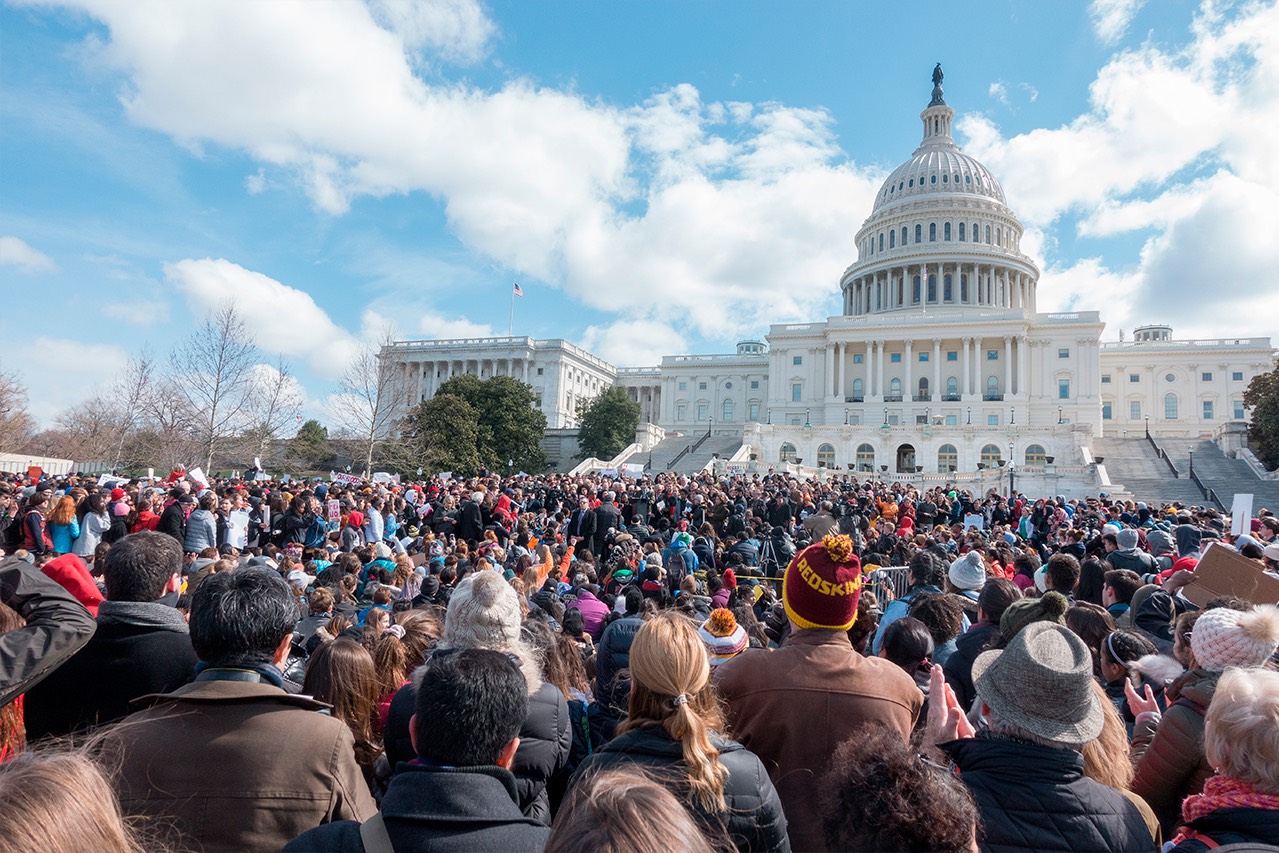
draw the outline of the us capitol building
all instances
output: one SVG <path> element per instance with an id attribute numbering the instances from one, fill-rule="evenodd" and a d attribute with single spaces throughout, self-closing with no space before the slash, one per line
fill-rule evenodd
<path id="1" fill-rule="evenodd" d="M 1271 369 L 1274 352 L 1269 338 L 1175 339 L 1170 327 L 1153 323 L 1137 328 L 1128 341 L 1101 343 L 1104 324 L 1098 312 L 1040 313 L 1035 309 L 1039 269 L 1020 249 L 1023 230 L 996 176 L 954 144 L 953 111 L 943 99 L 941 66 L 936 67 L 931 100 L 921 114 L 923 139 L 911 156 L 888 176 L 856 238 L 857 258 L 839 277 L 844 312 L 823 322 L 773 325 L 763 341 L 743 341 L 728 355 L 668 355 L 654 368 L 618 368 L 567 341 L 512 337 L 394 342 L 381 355 L 399 366 L 413 401 L 429 398 L 442 381 L 459 374 L 511 375 L 531 384 L 552 430 L 571 430 L 581 409 L 608 386 L 623 386 L 641 407 L 641 421 L 659 426 L 657 432 L 740 437 L 743 444 L 735 459 L 754 458 L 760 467 L 802 461 L 804 466 L 962 476 L 1011 461 L 1029 474 L 1050 464 L 1086 470 L 1094 437 L 1151 434 L 1175 437 L 1210 435 L 1226 421 L 1244 421 L 1243 393 L 1254 375 Z"/>

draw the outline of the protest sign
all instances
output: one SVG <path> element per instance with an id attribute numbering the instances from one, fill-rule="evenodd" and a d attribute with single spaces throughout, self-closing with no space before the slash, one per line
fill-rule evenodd
<path id="1" fill-rule="evenodd" d="M 249 522 L 249 512 L 245 510 L 236 510 L 227 514 L 226 522 L 228 542 L 237 549 L 243 549 L 247 543 L 247 534 Z"/>
<path id="2" fill-rule="evenodd" d="M 200 467 L 198 466 L 189 470 L 186 474 L 186 478 L 202 489 L 209 489 L 209 482 L 207 477 Z"/>
<path id="3" fill-rule="evenodd" d="M 340 502 L 336 499 L 329 499 L 326 503 L 328 521 L 340 521 L 341 515 L 341 509 Z"/>
<path id="4" fill-rule="evenodd" d="M 644 465 L 639 463 L 627 463 L 622 466 L 624 474 L 631 477 L 638 478 L 643 476 L 644 469 Z"/>
<path id="5" fill-rule="evenodd" d="M 1235 537 L 1250 533 L 1250 526 L 1254 496 L 1250 494 L 1234 494 L 1231 512 L 1231 532 Z"/>
<path id="6" fill-rule="evenodd" d="M 1266 574 L 1257 563 L 1222 545 L 1213 544 L 1205 552 L 1194 571 L 1194 579 L 1181 589 L 1181 595 L 1196 606 L 1203 607 L 1209 600 L 1222 596 L 1235 596 L 1257 604 L 1279 604 L 1279 579 Z"/>
<path id="7" fill-rule="evenodd" d="M 964 518 L 964 527 L 966 531 L 969 527 L 974 527 L 980 530 L 984 528 L 984 516 L 980 514 L 967 514 Z"/>
<path id="8" fill-rule="evenodd" d="M 333 482 L 354 485 L 358 485 L 363 482 L 363 478 L 351 474 L 334 472 L 330 471 L 330 481 Z"/>

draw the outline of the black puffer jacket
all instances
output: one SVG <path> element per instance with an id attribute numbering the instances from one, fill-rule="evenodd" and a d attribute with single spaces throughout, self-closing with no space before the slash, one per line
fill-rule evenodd
<path id="1" fill-rule="evenodd" d="M 1083 757 L 1073 750 L 1057 749 L 982 733 L 974 738 L 953 741 L 939 745 L 959 767 L 960 777 L 974 795 L 984 829 L 978 845 L 986 853 L 1104 851 L 1115 853 L 1153 853 L 1157 848 L 1140 810 L 1121 792 L 1083 776 Z"/>
<path id="2" fill-rule="evenodd" d="M 1186 824 L 1194 833 L 1171 849 L 1169 853 L 1204 853 L 1219 846 L 1234 844 L 1255 844 L 1257 849 L 1263 849 L 1262 844 L 1279 849 L 1279 812 L 1267 809 L 1238 807 L 1215 810 Z"/>
<path id="3" fill-rule="evenodd" d="M 640 616 L 627 616 L 610 623 L 605 629 L 597 646 L 596 661 L 596 697 L 601 704 L 624 711 L 629 684 L 615 684 L 619 671 L 629 668 L 629 651 L 635 636 L 644 623 Z"/>
<path id="4" fill-rule="evenodd" d="M 653 773 L 657 779 L 670 786 L 699 822 L 714 834 L 726 830 L 738 850 L 744 853 L 790 853 L 786 821 L 779 798 L 763 764 L 757 756 L 735 741 L 716 735 L 711 735 L 711 742 L 719 752 L 719 762 L 727 773 L 724 791 L 728 809 L 722 813 L 705 812 L 690 800 L 686 786 L 680 783 L 686 773 L 681 745 L 660 728 L 653 726 L 626 732 L 608 743 L 583 763 L 573 778 L 573 784 L 585 773 L 596 773 L 627 764 L 635 764 Z"/>
<path id="5" fill-rule="evenodd" d="M 519 734 L 520 742 L 511 771 L 515 776 L 521 809 L 525 815 L 549 826 L 551 817 L 546 787 L 549 780 L 567 761 L 572 741 L 568 706 L 562 694 L 553 685 L 544 683 L 538 691 L 529 697 L 529 711 Z M 414 712 L 416 693 L 412 681 L 395 693 L 390 707 L 384 737 L 387 758 L 393 768 L 416 757 L 409 738 L 409 720 Z"/>

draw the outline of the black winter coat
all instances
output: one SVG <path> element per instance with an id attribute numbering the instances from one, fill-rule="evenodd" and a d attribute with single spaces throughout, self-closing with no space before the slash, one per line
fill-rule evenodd
<path id="1" fill-rule="evenodd" d="M 630 648 L 636 634 L 643 625 L 643 620 L 637 616 L 628 616 L 614 621 L 606 627 L 597 646 L 596 655 L 596 698 L 602 704 L 624 712 L 626 704 L 626 696 L 629 691 L 629 683 L 616 683 L 619 671 L 629 668 L 629 656 Z"/>
<path id="2" fill-rule="evenodd" d="M 711 742 L 719 752 L 719 761 L 727 774 L 724 793 L 728 809 L 722 813 L 707 812 L 695 805 L 689 797 L 687 786 L 680 782 L 687 776 L 681 745 L 656 726 L 628 731 L 603 746 L 582 764 L 570 784 L 576 783 L 583 775 L 634 764 L 652 773 L 662 783 L 668 785 L 704 828 L 715 834 L 726 831 L 740 853 L 790 853 L 785 817 L 780 800 L 763 764 L 757 756 L 735 741 L 716 735 L 711 735 Z"/>
<path id="3" fill-rule="evenodd" d="M 193 680 L 197 658 L 179 611 L 160 603 L 128 605 L 141 613 L 133 618 L 99 614 L 96 633 L 79 652 L 26 694 L 24 707 L 28 737 L 33 740 L 49 736 L 63 736 L 79 730 L 119 720 L 136 710 L 129 703 L 143 695 L 169 693 Z M 113 602 L 103 602 L 103 608 L 109 610 Z M 159 615 L 149 620 L 148 610 Z"/>
<path id="4" fill-rule="evenodd" d="M 1121 792 L 1083 776 L 1083 756 L 1072 750 L 1052 748 L 983 733 L 974 738 L 953 741 L 939 745 L 959 767 L 959 777 L 974 795 L 984 831 L 979 839 L 979 848 L 986 853 L 1013 853 L 1020 850 L 1036 853 L 1075 853 L 1079 851 L 1109 851 L 1113 853 L 1153 853 L 1158 850 L 1140 810 Z"/>
<path id="5" fill-rule="evenodd" d="M 468 500 L 461 505 L 458 514 L 455 529 L 455 534 L 457 539 L 469 542 L 475 542 L 482 538 L 484 529 L 483 515 L 479 504 L 472 500 Z"/>
<path id="6" fill-rule="evenodd" d="M 1171 849 L 1168 853 L 1205 853 L 1216 846 L 1239 844 L 1268 845 L 1279 849 L 1279 811 L 1255 808 L 1227 808 L 1213 811 L 1186 824 L 1195 834 L 1203 837 L 1189 837 Z M 1204 838 L 1211 840 L 1215 845 L 1211 848 Z"/>
<path id="7" fill-rule="evenodd" d="M 183 504 L 175 501 L 162 511 L 156 530 L 171 536 L 177 540 L 180 547 L 184 546 L 186 529 L 186 514 Z"/>
<path id="8" fill-rule="evenodd" d="M 998 625 L 991 623 L 977 623 L 957 638 L 955 651 L 947 658 L 943 667 L 947 683 L 951 685 L 962 708 L 967 712 L 971 707 L 975 698 L 975 690 L 972 679 L 972 670 L 974 661 L 998 631 Z"/>
<path id="9" fill-rule="evenodd" d="M 553 685 L 544 683 L 538 692 L 529 697 L 529 712 L 519 733 L 520 743 L 511 770 L 514 774 L 520 804 L 523 814 L 546 825 L 550 825 L 551 817 L 546 786 L 553 775 L 566 764 L 572 742 L 572 736 L 568 706 L 562 694 Z M 414 712 L 416 692 L 411 682 L 398 690 L 392 700 L 384 733 L 384 743 L 388 760 L 394 768 L 416 757 L 409 738 L 409 720 Z"/>
<path id="10" fill-rule="evenodd" d="M 514 776 L 499 767 L 437 768 L 405 764 L 397 768 L 381 804 L 381 813 L 394 851 L 401 853 L 541 853 L 550 832 L 546 827 L 519 812 Z M 324 824 L 301 835 L 283 848 L 284 853 L 359 853 L 365 851 L 358 822 L 347 820 Z"/>
<path id="11" fill-rule="evenodd" d="M 44 679 L 85 645 L 95 632 L 96 623 L 85 607 L 60 585 L 26 562 L 16 557 L 9 557 L 0 562 L 0 600 L 15 610 L 27 620 L 25 626 L 0 635 L 0 706 L 5 705 Z"/>

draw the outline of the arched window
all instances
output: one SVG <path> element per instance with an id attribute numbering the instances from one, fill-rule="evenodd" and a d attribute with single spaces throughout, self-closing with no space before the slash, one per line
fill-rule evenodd
<path id="1" fill-rule="evenodd" d="M 957 378 L 952 376 L 947 378 L 946 389 L 946 394 L 949 396 L 954 396 L 958 395 L 958 385 Z"/>
<path id="2" fill-rule="evenodd" d="M 913 277 L 913 291 L 912 300 L 913 304 L 918 304 L 921 299 L 921 279 L 919 275 Z"/>
<path id="3" fill-rule="evenodd" d="M 928 400 L 930 397 L 930 385 L 929 380 L 925 377 L 919 378 L 918 387 L 918 395 L 923 400 Z"/>
<path id="4" fill-rule="evenodd" d="M 1002 234 L 1002 227 L 996 227 L 996 245 L 1001 246 L 1003 245 Z"/>
<path id="5" fill-rule="evenodd" d="M 937 467 L 939 473 L 947 473 L 955 471 L 958 465 L 958 455 L 956 447 L 952 444 L 944 444 L 938 450 L 938 458 Z"/>
<path id="6" fill-rule="evenodd" d="M 875 289 L 875 296 L 876 310 L 882 310 L 882 283 L 878 282 L 877 281 Z"/>
<path id="7" fill-rule="evenodd" d="M 935 242 L 937 238 L 937 231 L 936 222 L 929 224 L 929 242 Z"/>
<path id="8" fill-rule="evenodd" d="M 990 225 L 985 225 L 985 243 L 989 244 L 991 243 L 992 231 Z"/>
<path id="9" fill-rule="evenodd" d="M 726 422 L 733 420 L 734 414 L 734 402 L 730 399 L 723 400 L 722 409 L 722 420 Z"/>
<path id="10" fill-rule="evenodd" d="M 676 420 L 679 422 L 683 422 L 687 420 L 687 404 L 683 403 L 677 404 Z"/>
<path id="11" fill-rule="evenodd" d="M 867 443 L 862 443 L 856 448 L 855 457 L 855 463 L 857 471 L 874 471 L 875 455 L 873 446 Z"/>
<path id="12" fill-rule="evenodd" d="M 859 402 L 864 399 L 863 390 L 864 387 L 862 378 L 855 378 L 852 385 L 852 395 L 855 401 Z"/>
<path id="13" fill-rule="evenodd" d="M 915 243 L 919 243 L 922 242 L 922 224 L 916 224 L 915 229 Z"/>
<path id="14" fill-rule="evenodd" d="M 935 274 L 930 274 L 928 277 L 928 302 L 933 303 L 937 302 L 937 278 Z"/>
<path id="15" fill-rule="evenodd" d="M 1047 464 L 1047 456 L 1044 446 L 1037 444 L 1031 444 L 1025 449 L 1024 464 L 1028 465 L 1039 466 Z"/>
<path id="16" fill-rule="evenodd" d="M 786 442 L 781 445 L 779 452 L 779 461 L 784 464 L 789 463 L 793 463 L 797 456 L 797 449 L 793 444 Z"/>
<path id="17" fill-rule="evenodd" d="M 889 232 L 889 241 L 888 245 L 890 249 L 895 248 L 896 242 L 896 231 L 894 230 Z"/>
<path id="18" fill-rule="evenodd" d="M 908 230 L 906 226 L 901 227 L 901 232 L 900 241 L 902 246 L 906 246 L 908 242 Z"/>
<path id="19" fill-rule="evenodd" d="M 945 274 L 943 280 L 943 301 L 948 302 L 953 302 L 953 285 L 952 274 Z"/>
<path id="20" fill-rule="evenodd" d="M 884 249 L 884 234 L 881 232 L 878 239 L 878 251 L 882 252 Z"/>
<path id="21" fill-rule="evenodd" d="M 999 395 L 999 382 L 997 376 L 992 375 L 988 377 L 986 385 L 986 394 L 993 397 Z"/>
<path id="22" fill-rule="evenodd" d="M 980 236 L 979 225 L 977 222 L 973 222 L 971 230 L 971 242 L 979 242 Z"/>
<path id="23" fill-rule="evenodd" d="M 969 301 L 968 278 L 966 274 L 960 274 L 960 301 L 964 303 L 970 302 Z"/>
<path id="24" fill-rule="evenodd" d="M 988 444 L 982 447 L 980 455 L 980 462 L 989 468 L 997 466 L 1001 458 L 1000 453 L 1000 448 L 996 445 L 992 444 Z"/>
<path id="25" fill-rule="evenodd" d="M 951 222 L 946 222 L 943 226 L 943 238 L 946 242 L 951 240 Z"/>
<path id="26" fill-rule="evenodd" d="M 966 223 L 960 222 L 958 226 L 958 240 L 961 242 L 965 241 L 966 237 Z"/>
<path id="27" fill-rule="evenodd" d="M 902 386 L 901 379 L 894 377 L 890 382 L 890 396 L 894 397 L 900 400 L 902 391 Z"/>
<path id="28" fill-rule="evenodd" d="M 1164 398 L 1164 418 L 1168 420 L 1176 420 L 1178 417 L 1178 399 L 1175 393 L 1167 393 Z"/>
<path id="29" fill-rule="evenodd" d="M 817 454 L 817 460 L 819 467 L 832 468 L 835 463 L 835 448 L 830 443 L 823 443 L 818 447 Z"/>

